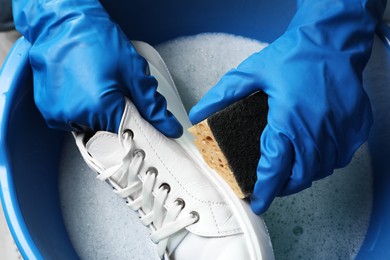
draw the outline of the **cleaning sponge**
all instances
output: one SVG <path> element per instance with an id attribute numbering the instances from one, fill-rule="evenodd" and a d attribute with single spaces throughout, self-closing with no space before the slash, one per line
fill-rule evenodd
<path id="1" fill-rule="evenodd" d="M 217 172 L 231 187 L 238 197 L 242 198 L 250 196 L 256 180 L 256 172 L 258 161 L 260 157 L 260 136 L 267 123 L 268 104 L 267 99 L 267 95 L 263 92 L 257 92 L 249 96 L 212 115 L 206 119 L 190 128 L 189 130 L 195 137 L 195 143 L 207 164 Z"/>

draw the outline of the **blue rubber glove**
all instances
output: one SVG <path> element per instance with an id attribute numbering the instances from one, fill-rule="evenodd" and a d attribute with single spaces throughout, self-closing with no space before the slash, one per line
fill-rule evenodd
<path id="1" fill-rule="evenodd" d="M 30 60 L 33 71 L 34 85 L 34 98 L 37 106 L 50 127 L 65 130 L 105 130 L 114 132 L 118 130 L 125 105 L 125 97 L 129 97 L 136 106 L 142 116 L 164 134 L 170 137 L 179 137 L 183 132 L 182 127 L 176 119 L 167 109 L 166 100 L 156 91 L 157 83 L 154 77 L 148 75 L 148 64 L 135 50 L 120 28 L 110 18 L 100 3 L 96 0 L 13 0 L 13 9 L 15 24 L 18 31 L 31 42 Z"/>
<path id="2" fill-rule="evenodd" d="M 269 107 L 268 124 L 261 136 L 261 156 L 257 170 L 257 179 L 251 200 L 251 205 L 254 212 L 261 215 L 267 209 L 275 197 L 295 193 L 311 186 L 313 181 L 330 175 L 334 169 L 348 164 L 357 148 L 367 139 L 372 122 L 372 114 L 369 100 L 362 86 L 362 72 L 370 56 L 375 28 L 384 11 L 385 1 L 375 0 L 299 0 L 297 12 L 285 33 L 262 51 L 251 56 L 239 65 L 237 69 L 229 71 L 200 101 L 190 112 L 190 119 L 194 124 L 235 102 L 261 89 L 269 96 L 268 103 Z"/>

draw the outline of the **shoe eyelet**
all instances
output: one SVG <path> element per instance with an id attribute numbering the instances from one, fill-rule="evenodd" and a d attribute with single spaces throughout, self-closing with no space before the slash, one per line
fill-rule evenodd
<path id="1" fill-rule="evenodd" d="M 193 224 L 197 223 L 200 219 L 200 216 L 198 212 L 194 211 L 190 212 L 190 214 L 194 217 L 192 218 L 196 218 L 196 220 Z"/>
<path id="2" fill-rule="evenodd" d="M 129 129 L 125 129 L 122 134 L 122 138 L 125 139 L 126 135 L 130 135 L 131 139 L 134 139 L 134 133 L 133 131 Z"/>
<path id="3" fill-rule="evenodd" d="M 155 176 L 158 176 L 158 170 L 154 167 L 149 167 L 147 171 L 146 170 L 146 174 L 155 174 Z"/>
<path id="4" fill-rule="evenodd" d="M 169 193 L 171 189 L 170 185 L 166 183 L 162 183 L 159 188 L 162 188 L 168 191 L 166 192 Z"/>
<path id="5" fill-rule="evenodd" d="M 180 206 L 181 206 L 181 208 L 182 210 L 185 206 L 185 201 L 183 200 L 184 199 L 178 198 L 173 202 L 176 203 Z"/>
<path id="6" fill-rule="evenodd" d="M 144 151 L 140 149 L 136 149 L 133 153 L 133 157 L 140 157 L 145 158 L 146 156 L 146 155 L 145 151 Z"/>

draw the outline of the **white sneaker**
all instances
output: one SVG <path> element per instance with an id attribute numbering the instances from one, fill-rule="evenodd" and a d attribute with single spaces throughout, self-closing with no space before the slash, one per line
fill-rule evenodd
<path id="1" fill-rule="evenodd" d="M 107 181 L 114 187 L 114 192 L 123 198 L 131 209 L 138 212 L 142 223 L 150 228 L 152 241 L 158 245 L 158 256 L 163 259 L 189 260 L 210 259 L 255 259 L 274 259 L 272 248 L 268 233 L 262 218 L 253 214 L 248 204 L 238 199 L 224 181 L 204 163 L 192 142 L 191 135 L 186 133 L 180 138 L 175 140 L 167 138 L 142 118 L 133 104 L 128 99 L 118 134 L 101 131 L 96 133 L 90 138 L 85 134 L 74 134 L 78 146 L 83 157 L 89 166 L 98 173 L 98 179 Z M 186 129 L 191 125 L 172 79 L 160 56 L 151 46 L 140 42 L 132 42 L 139 53 L 148 61 L 151 73 L 159 82 L 159 92 L 166 97 L 169 108 Z"/>

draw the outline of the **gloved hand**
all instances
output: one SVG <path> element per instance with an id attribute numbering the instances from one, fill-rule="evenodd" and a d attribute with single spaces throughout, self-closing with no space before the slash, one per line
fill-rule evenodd
<path id="1" fill-rule="evenodd" d="M 31 42 L 30 61 L 33 70 L 34 86 L 34 98 L 37 106 L 50 127 L 65 130 L 105 130 L 114 132 L 118 130 L 125 104 L 125 97 L 129 97 L 136 106 L 142 116 L 164 134 L 170 137 L 179 137 L 182 133 L 182 127 L 173 115 L 167 110 L 166 101 L 156 90 L 157 82 L 154 77 L 148 75 L 148 64 L 135 50 L 120 28 L 113 22 L 97 0 L 13 0 L 13 11 L 16 28 Z"/>
<path id="2" fill-rule="evenodd" d="M 331 174 L 335 168 L 342 167 L 349 163 L 356 149 L 367 139 L 372 122 L 372 114 L 369 100 L 362 86 L 362 72 L 370 56 L 376 23 L 383 13 L 385 1 L 375 0 L 299 0 L 297 12 L 285 33 L 274 42 L 260 52 L 253 55 L 239 65 L 237 69 L 230 70 L 200 101 L 190 112 L 191 123 L 196 123 L 236 101 L 245 97 L 254 92 L 261 90 L 267 94 L 269 108 L 268 123 L 261 137 L 261 156 L 257 170 L 257 179 L 251 200 L 252 210 L 258 214 L 263 213 L 275 197 L 295 193 L 311 186 L 312 181 L 322 178 Z"/>

